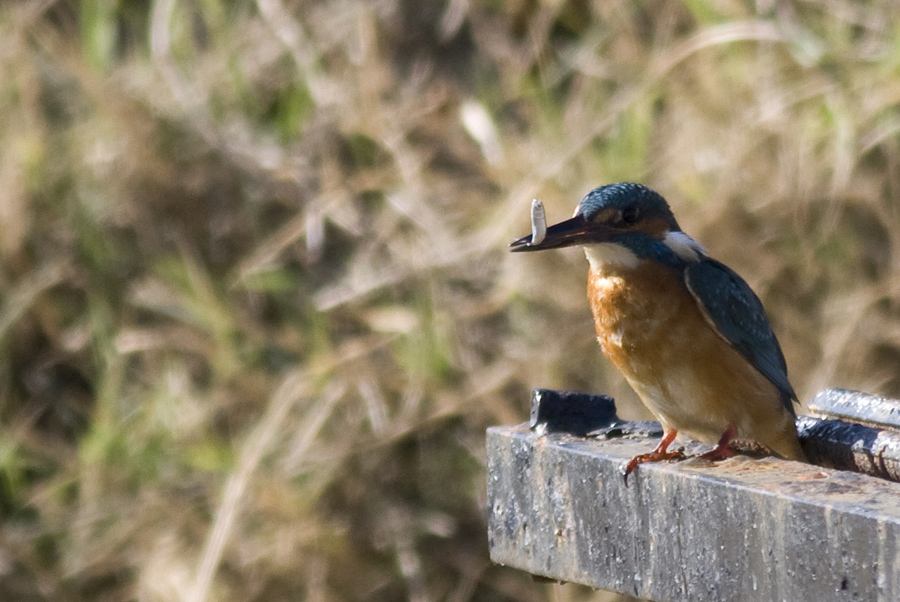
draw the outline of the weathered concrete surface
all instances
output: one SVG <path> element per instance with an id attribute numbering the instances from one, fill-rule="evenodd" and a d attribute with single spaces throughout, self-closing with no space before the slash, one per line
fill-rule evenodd
<path id="1" fill-rule="evenodd" d="M 822 390 L 815 398 L 817 405 L 812 408 L 822 417 L 800 416 L 797 420 L 798 436 L 811 463 L 843 470 L 851 470 L 900 482 L 900 430 L 895 426 L 881 427 L 889 420 L 896 418 L 893 408 L 900 407 L 900 401 L 834 388 Z M 610 396 L 536 388 L 532 391 L 532 407 L 529 425 L 540 432 L 562 432 L 582 436 L 586 435 L 607 438 L 626 436 L 661 436 L 662 430 L 658 423 L 647 421 L 624 421 L 618 418 L 614 401 Z M 835 416 L 852 417 L 856 422 L 835 419 Z M 880 418 L 869 424 L 863 424 L 868 416 Z M 749 449 L 741 449 L 742 453 L 748 453 Z"/>
<path id="2" fill-rule="evenodd" d="M 701 460 L 641 465 L 625 485 L 619 470 L 630 457 L 653 448 L 656 438 L 579 439 L 565 434 L 539 435 L 524 426 L 490 428 L 487 436 L 488 459 L 489 542 L 493 561 L 554 579 L 580 583 L 659 601 L 897 602 L 900 598 L 900 484 L 863 475 L 770 458 L 756 459 L 740 456 L 712 464 Z"/>

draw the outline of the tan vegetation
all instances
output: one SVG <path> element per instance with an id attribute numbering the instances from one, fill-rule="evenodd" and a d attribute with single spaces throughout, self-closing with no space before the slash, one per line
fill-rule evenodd
<path id="1" fill-rule="evenodd" d="M 669 199 L 683 227 L 752 284 L 767 306 L 802 399 L 829 384 L 900 396 L 900 20 L 893 1 L 670 0 L 590 2 L 186 0 L 25 0 L 0 3 L 0 587 L 8 600 L 527 600 L 607 598 L 575 587 L 549 586 L 489 563 L 485 536 L 483 432 L 487 425 L 525 420 L 531 386 L 613 393 L 627 418 L 643 411 L 595 346 L 584 292 L 586 263 L 577 250 L 513 257 L 504 247 L 528 230 L 529 201 L 542 197 L 551 223 L 569 215 L 583 192 L 602 183 L 631 179 L 651 185 Z"/>

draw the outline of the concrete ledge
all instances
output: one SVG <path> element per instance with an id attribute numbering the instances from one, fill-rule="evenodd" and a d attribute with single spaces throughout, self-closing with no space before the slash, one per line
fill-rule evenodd
<path id="1" fill-rule="evenodd" d="M 713 464 L 702 460 L 641 465 L 625 485 L 619 470 L 628 459 L 653 447 L 659 437 L 583 439 L 562 433 L 539 433 L 524 426 L 489 428 L 487 439 L 488 463 L 489 543 L 493 561 L 556 580 L 569 581 L 664 602 L 870 601 L 897 602 L 900 596 L 900 484 L 860 474 L 771 458 L 753 459 L 743 455 Z"/>

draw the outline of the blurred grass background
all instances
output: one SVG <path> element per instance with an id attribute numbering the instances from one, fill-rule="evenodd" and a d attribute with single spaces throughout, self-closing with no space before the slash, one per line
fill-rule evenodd
<path id="1" fill-rule="evenodd" d="M 611 600 L 614 596 L 572 586 L 546 585 L 489 563 L 485 533 L 483 431 L 487 425 L 523 422 L 533 385 L 614 394 L 626 418 L 644 415 L 635 397 L 599 354 L 584 293 L 586 263 L 578 250 L 513 257 L 504 248 L 512 238 L 529 232 L 529 200 L 541 196 L 552 223 L 568 216 L 582 194 L 594 186 L 621 180 L 646 182 L 669 199 L 683 227 L 747 279 L 765 302 L 786 353 L 794 386 L 806 402 L 822 386 L 841 386 L 900 396 L 900 18 L 892 1 L 806 0 L 491 1 L 487 0 L 255 0 L 20 0 L 0 7 L 0 600 L 447 600 Z"/>

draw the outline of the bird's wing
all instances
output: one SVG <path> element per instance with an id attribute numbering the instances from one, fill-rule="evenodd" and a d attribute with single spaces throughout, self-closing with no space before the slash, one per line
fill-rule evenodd
<path id="1" fill-rule="evenodd" d="M 777 387 L 782 394 L 782 401 L 790 412 L 794 413 L 791 401 L 798 399 L 788 380 L 786 363 L 782 351 L 770 325 L 761 302 L 744 280 L 725 265 L 705 256 L 700 261 L 688 264 L 685 271 L 685 281 L 690 292 L 697 302 L 704 316 L 719 334 Z"/>

